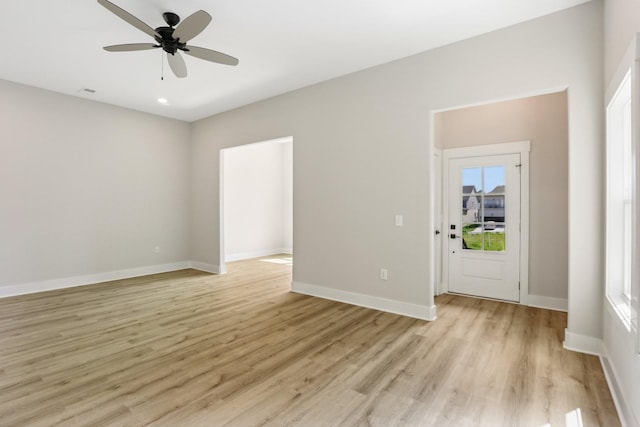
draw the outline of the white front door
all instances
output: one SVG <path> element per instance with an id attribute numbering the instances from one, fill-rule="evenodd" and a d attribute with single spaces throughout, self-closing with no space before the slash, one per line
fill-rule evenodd
<path id="1" fill-rule="evenodd" d="M 445 231 L 448 242 L 448 287 L 451 292 L 518 302 L 520 298 L 519 286 L 520 278 L 520 211 L 521 204 L 520 161 L 520 154 L 507 154 L 477 157 L 451 158 L 448 165 L 448 223 Z"/>

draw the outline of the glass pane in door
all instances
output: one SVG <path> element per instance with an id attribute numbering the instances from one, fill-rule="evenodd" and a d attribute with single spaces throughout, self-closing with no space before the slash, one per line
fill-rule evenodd
<path id="1" fill-rule="evenodd" d="M 497 252 L 501 252 L 505 250 L 505 226 L 504 222 L 487 221 L 484 225 L 484 250 L 487 251 Z"/>
<path id="2" fill-rule="evenodd" d="M 480 221 L 481 217 L 481 205 L 482 195 L 470 194 L 468 195 L 462 195 L 462 214 L 461 223 L 464 224 Z"/>
<path id="3" fill-rule="evenodd" d="M 501 166 L 489 166 L 483 168 L 483 175 L 485 187 L 488 191 L 484 196 L 483 207 L 484 251 L 501 252 L 505 250 L 505 194 L 506 190 L 505 167 Z"/>
<path id="4" fill-rule="evenodd" d="M 483 168 L 484 174 L 484 185 L 487 191 L 487 194 L 505 194 L 505 166 L 491 166 Z"/>
<path id="5" fill-rule="evenodd" d="M 462 249 L 475 250 L 483 250 L 483 228 L 482 224 L 478 223 L 472 223 L 470 224 L 464 224 L 462 231 Z"/>
<path id="6" fill-rule="evenodd" d="M 462 168 L 462 187 L 463 185 L 462 194 L 475 194 L 483 192 L 482 171 L 483 168 L 476 167 L 478 168 Z"/>
<path id="7" fill-rule="evenodd" d="M 462 228 L 462 249 L 495 252 L 505 252 L 505 216 L 506 174 L 505 165 L 467 168 L 462 168 L 462 216 L 461 220 Z"/>
<path id="8" fill-rule="evenodd" d="M 482 217 L 482 206 L 483 170 L 480 166 L 473 168 L 462 168 L 462 215 L 461 222 L 464 231 L 466 224 L 474 223 L 480 221 Z M 483 249 L 481 243 L 477 249 Z"/>

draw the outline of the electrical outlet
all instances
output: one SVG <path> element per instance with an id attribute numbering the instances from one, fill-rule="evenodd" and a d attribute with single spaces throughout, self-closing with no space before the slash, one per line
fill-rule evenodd
<path id="1" fill-rule="evenodd" d="M 156 254 L 159 253 L 160 253 L 160 248 L 159 246 L 155 246 L 154 251 Z"/>
<path id="2" fill-rule="evenodd" d="M 388 270 L 384 268 L 381 268 L 380 271 L 380 279 L 383 280 L 388 280 Z"/>

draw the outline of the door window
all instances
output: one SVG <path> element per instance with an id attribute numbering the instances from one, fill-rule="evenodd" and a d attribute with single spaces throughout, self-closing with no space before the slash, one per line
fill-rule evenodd
<path id="1" fill-rule="evenodd" d="M 506 190 L 505 167 L 501 166 L 487 166 L 467 168 L 462 168 L 461 172 L 462 192 L 462 206 L 460 223 L 462 227 L 462 250 L 500 252 L 505 252 L 505 194 Z"/>

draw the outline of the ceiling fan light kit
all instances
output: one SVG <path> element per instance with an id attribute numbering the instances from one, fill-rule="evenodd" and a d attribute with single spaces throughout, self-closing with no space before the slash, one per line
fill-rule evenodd
<path id="1" fill-rule="evenodd" d="M 170 12 L 163 13 L 164 20 L 168 26 L 159 27 L 154 29 L 128 12 L 107 0 L 97 0 L 98 3 L 125 21 L 153 38 L 156 43 L 139 43 L 104 46 L 105 51 L 116 52 L 147 50 L 161 48 L 166 52 L 169 65 L 176 77 L 183 78 L 187 76 L 187 70 L 185 62 L 179 52 L 181 51 L 190 56 L 216 63 L 234 66 L 239 63 L 238 59 L 220 52 L 205 48 L 187 45 L 187 42 L 202 32 L 212 20 L 211 15 L 201 9 L 180 22 L 180 18 L 177 14 Z"/>

